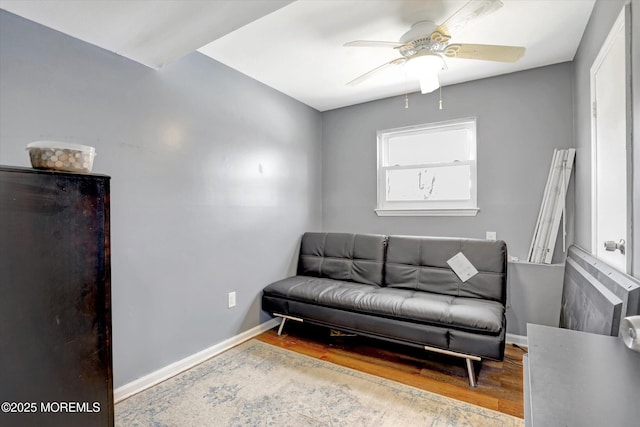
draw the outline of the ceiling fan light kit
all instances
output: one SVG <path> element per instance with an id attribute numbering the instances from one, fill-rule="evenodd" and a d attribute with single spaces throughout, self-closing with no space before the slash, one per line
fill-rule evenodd
<path id="1" fill-rule="evenodd" d="M 435 74 L 427 74 L 419 80 L 421 92 L 423 94 L 431 93 L 440 87 L 438 76 L 434 73 Z"/>
<path id="2" fill-rule="evenodd" d="M 444 57 L 450 58 L 506 62 L 514 62 L 520 59 L 524 54 L 526 48 L 515 46 L 489 45 L 460 43 L 449 43 L 452 37 L 452 32 L 457 31 L 474 19 L 487 15 L 502 7 L 503 3 L 499 0 L 470 0 L 439 26 L 429 21 L 420 21 L 412 25 L 411 29 L 401 36 L 398 42 L 357 40 L 344 44 L 350 47 L 383 47 L 396 49 L 401 56 L 380 66 L 358 77 L 346 84 L 353 85 L 361 83 L 383 69 L 391 65 L 404 65 L 406 76 L 415 80 L 419 80 L 422 94 L 429 93 L 440 87 L 438 73 L 447 67 Z"/>
<path id="3" fill-rule="evenodd" d="M 422 94 L 430 93 L 439 87 L 438 72 L 442 70 L 444 66 L 444 61 L 440 55 L 432 53 L 426 52 L 414 56 L 408 59 L 404 65 L 405 71 L 408 77 L 419 80 Z"/>

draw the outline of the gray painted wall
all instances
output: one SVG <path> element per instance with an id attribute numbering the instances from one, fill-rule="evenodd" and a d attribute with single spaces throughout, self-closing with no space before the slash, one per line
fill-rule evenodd
<path id="1" fill-rule="evenodd" d="M 291 273 L 300 235 L 306 231 L 321 229 L 321 114 L 196 52 L 156 71 L 0 10 L 0 164 L 29 166 L 26 143 L 43 138 L 96 146 L 94 172 L 112 175 L 112 269 L 113 345 L 115 388 L 258 325 L 263 319 L 258 298 L 264 285 Z M 237 308 L 227 309 L 227 292 L 237 291 Z"/>
<path id="2" fill-rule="evenodd" d="M 606 0 L 597 0 L 574 61 L 574 94 L 573 94 L 576 154 L 576 206 L 576 230 L 575 243 L 587 250 L 591 250 L 591 190 L 591 143 L 590 100 L 590 69 L 617 17 L 625 4 L 631 3 L 633 19 L 632 28 L 632 86 L 635 90 L 634 109 L 634 129 L 640 129 L 640 97 L 639 93 L 640 81 L 640 0 Z M 636 172 L 633 179 L 634 205 L 632 220 L 634 224 L 640 224 L 640 175 Z M 634 229 L 634 255 L 632 261 L 633 276 L 640 277 L 640 231 L 636 225 Z M 634 167 L 636 171 L 640 171 L 640 132 L 635 131 L 633 147 Z"/>
<path id="3" fill-rule="evenodd" d="M 409 109 L 404 109 L 404 97 L 396 97 L 343 108 L 323 113 L 323 226 L 327 231 L 351 231 L 390 234 L 407 234 L 485 238 L 485 231 L 496 231 L 498 238 L 506 241 L 510 255 L 526 259 L 537 219 L 554 149 L 573 147 L 572 70 L 570 62 L 446 87 L 442 91 L 444 110 L 438 110 L 438 93 L 409 95 Z M 478 203 L 481 210 L 476 217 L 378 217 L 374 211 L 376 203 L 376 130 L 471 116 L 477 117 L 478 175 Z M 574 192 L 572 183 L 568 195 L 568 243 L 573 240 Z M 565 258 L 557 244 L 554 259 L 560 261 Z"/>

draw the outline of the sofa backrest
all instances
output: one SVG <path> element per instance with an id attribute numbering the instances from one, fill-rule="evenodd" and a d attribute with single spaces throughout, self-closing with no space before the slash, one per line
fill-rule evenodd
<path id="1" fill-rule="evenodd" d="M 402 236 L 388 236 L 384 284 L 389 287 L 405 288 L 455 296 L 473 297 L 493 300 L 506 303 L 507 250 L 505 242 L 473 239 Z M 461 251 L 479 273 L 462 283 L 446 262 Z"/>
<path id="2" fill-rule="evenodd" d="M 302 237 L 298 267 L 298 274 L 303 275 L 350 281 L 366 284 L 381 286 L 383 281 L 383 276 L 386 236 L 382 235 L 366 234 L 329 233 L 307 232 Z"/>

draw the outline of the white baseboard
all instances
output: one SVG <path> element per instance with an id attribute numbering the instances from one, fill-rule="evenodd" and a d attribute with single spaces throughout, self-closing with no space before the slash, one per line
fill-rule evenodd
<path id="1" fill-rule="evenodd" d="M 155 385 L 191 368 L 203 362 L 208 359 L 221 353 L 268 330 L 280 324 L 280 319 L 272 319 L 242 333 L 171 364 L 122 386 L 114 390 L 114 401 L 116 403 Z"/>
<path id="2" fill-rule="evenodd" d="M 507 333 L 506 336 L 506 343 L 511 344 L 516 344 L 520 346 L 528 347 L 528 340 L 527 336 L 518 335 L 514 334 Z"/>

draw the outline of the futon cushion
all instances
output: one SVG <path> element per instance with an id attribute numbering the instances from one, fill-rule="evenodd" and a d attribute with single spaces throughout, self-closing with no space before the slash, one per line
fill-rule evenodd
<path id="1" fill-rule="evenodd" d="M 368 285 L 382 286 L 383 268 L 385 252 L 386 236 L 370 234 L 324 233 L 315 233 L 307 232 L 302 237 L 298 267 L 298 274 L 302 275 L 357 282 Z"/>
<path id="2" fill-rule="evenodd" d="M 505 242 L 470 239 L 401 236 L 389 236 L 387 246 L 387 260 L 385 272 L 385 286 L 396 288 L 412 289 L 451 296 L 487 299 L 506 303 L 506 263 L 507 250 Z M 461 251 L 479 273 L 463 283 L 446 262 Z"/>
<path id="3" fill-rule="evenodd" d="M 294 276 L 271 284 L 264 289 L 264 295 L 342 309 L 357 312 L 368 313 L 398 319 L 492 334 L 499 334 L 503 326 L 504 306 L 498 302 L 473 298 L 458 297 L 397 288 L 378 287 L 324 278 L 317 278 L 305 276 Z"/>

